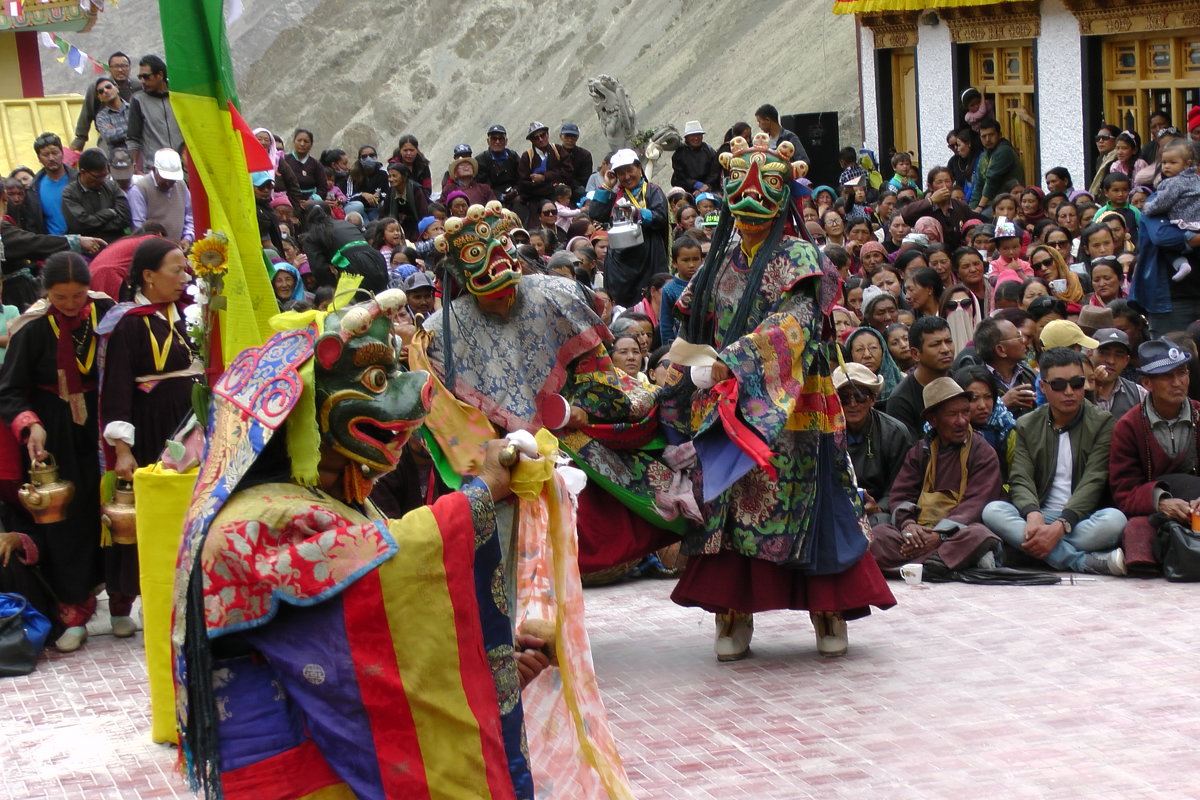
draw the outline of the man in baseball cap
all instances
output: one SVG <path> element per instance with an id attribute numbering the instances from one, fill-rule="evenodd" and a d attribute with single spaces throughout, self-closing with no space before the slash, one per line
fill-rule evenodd
<path id="1" fill-rule="evenodd" d="M 1044 350 L 1056 347 L 1068 347 L 1078 350 L 1084 348 L 1093 349 L 1098 346 L 1097 340 L 1086 335 L 1077 324 L 1068 320 L 1054 320 L 1047 324 L 1040 334 L 1040 340 Z"/>
<path id="2" fill-rule="evenodd" d="M 554 185 L 560 183 L 571 185 L 573 179 L 572 164 L 568 153 L 562 147 L 549 144 L 549 128 L 545 123 L 534 121 L 529 123 L 526 136 L 531 147 L 520 155 L 518 163 L 518 192 L 524 207 L 524 216 L 529 225 L 538 225 L 537 212 L 544 201 L 554 199 Z"/>
<path id="3" fill-rule="evenodd" d="M 1131 361 L 1132 351 L 1127 334 L 1117 328 L 1107 327 L 1095 331 L 1094 336 L 1099 345 L 1091 351 L 1090 359 L 1094 369 L 1095 395 L 1093 402 L 1098 407 L 1109 412 L 1115 419 L 1119 419 L 1132 408 L 1138 405 L 1148 391 L 1124 374 Z"/>
<path id="4" fill-rule="evenodd" d="M 147 221 L 158 222 L 166 228 L 168 238 L 187 243 L 194 241 L 194 225 L 189 188 L 184 181 L 185 175 L 178 152 L 171 148 L 162 148 L 155 153 L 153 167 L 149 174 L 134 177 L 130 188 L 126 193 L 130 208 L 132 228 L 138 229 Z"/>
<path id="5" fill-rule="evenodd" d="M 572 190 L 572 202 L 577 202 L 583 197 L 586 190 L 586 185 L 593 171 L 594 158 L 591 152 L 578 145 L 580 131 L 578 125 L 572 122 L 565 122 L 560 129 L 560 143 L 571 165 L 571 179 L 568 183 Z"/>
<path id="6" fill-rule="evenodd" d="M 518 179 L 518 154 L 507 146 L 507 130 L 503 125 L 493 124 L 486 131 L 488 147 L 476 157 L 478 171 L 476 181 L 491 186 L 494 194 L 507 206 L 511 207 L 516 198 L 516 186 Z"/>
<path id="7" fill-rule="evenodd" d="M 970 400 L 967 392 L 950 377 L 938 377 L 923 387 L 924 416 L 933 428 L 933 438 L 917 442 L 907 454 L 889 493 L 894 523 L 874 526 L 871 549 L 882 570 L 896 572 L 904 563 L 924 562 L 935 555 L 948 569 L 957 570 L 975 567 L 993 567 L 1000 539 L 980 521 L 985 504 L 1002 495 L 1001 469 L 995 450 L 970 425 Z"/>

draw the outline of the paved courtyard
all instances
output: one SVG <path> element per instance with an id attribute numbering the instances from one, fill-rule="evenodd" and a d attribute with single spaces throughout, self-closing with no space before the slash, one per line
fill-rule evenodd
<path id="1" fill-rule="evenodd" d="M 778 612 L 758 616 L 750 660 L 718 666 L 711 653 L 712 617 L 669 603 L 670 581 L 641 581 L 587 590 L 595 663 L 627 770 L 638 798 L 955 798 L 1183 798 L 1200 796 L 1200 625 L 1200 585 L 1099 578 L 1050 587 L 894 586 L 900 605 L 850 625 L 851 651 L 843 660 L 820 660 L 806 615 Z M 139 635 L 132 642 L 98 634 L 74 655 L 48 654 L 30 677 L 0 679 L 0 798 L 127 800 L 191 796 L 174 770 L 174 749 L 151 743 Z"/>

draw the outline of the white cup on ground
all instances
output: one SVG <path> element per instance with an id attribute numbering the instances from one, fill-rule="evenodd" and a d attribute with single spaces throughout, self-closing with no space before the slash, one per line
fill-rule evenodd
<path id="1" fill-rule="evenodd" d="M 918 585 L 922 583 L 923 575 L 923 565 L 919 563 L 909 563 L 901 566 L 900 573 L 905 582 L 910 585 Z"/>

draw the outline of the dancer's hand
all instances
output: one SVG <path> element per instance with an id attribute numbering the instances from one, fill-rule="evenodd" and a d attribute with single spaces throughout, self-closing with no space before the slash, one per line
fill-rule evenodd
<path id="1" fill-rule="evenodd" d="M 510 443 L 505 439 L 495 439 L 488 442 L 483 463 L 478 476 L 488 487 L 494 502 L 507 497 L 511 492 L 511 473 L 509 468 L 502 465 L 500 461 L 500 454 Z"/>
<path id="2" fill-rule="evenodd" d="M 546 643 L 542 639 L 526 634 L 519 634 L 516 638 L 516 642 L 514 655 L 519 673 L 520 683 L 520 688 L 524 689 L 528 684 L 550 665 L 550 659 L 544 650 Z"/>

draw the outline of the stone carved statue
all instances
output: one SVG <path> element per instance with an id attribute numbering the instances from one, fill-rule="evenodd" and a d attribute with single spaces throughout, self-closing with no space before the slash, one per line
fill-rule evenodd
<path id="1" fill-rule="evenodd" d="M 605 134 L 609 149 L 614 150 L 629 146 L 636 133 L 636 114 L 624 89 L 616 79 L 608 75 L 602 74 L 588 80 L 588 90 Z"/>

